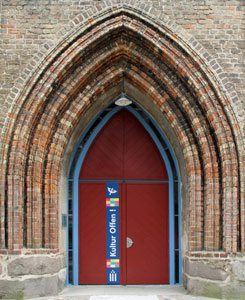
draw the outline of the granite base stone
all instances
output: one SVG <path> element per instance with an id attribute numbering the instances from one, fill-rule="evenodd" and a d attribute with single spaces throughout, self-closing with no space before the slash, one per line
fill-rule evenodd
<path id="1" fill-rule="evenodd" d="M 233 299 L 245 300 L 245 263 L 244 258 L 234 257 L 231 256 L 224 259 L 216 258 L 206 258 L 208 257 L 201 258 L 185 257 L 183 265 L 183 283 L 184 287 L 194 295 L 199 295 L 216 298 L 223 299 Z"/>
<path id="2" fill-rule="evenodd" d="M 10 256 L 0 257 L 3 262 L 4 267 L 0 279 L 0 299 L 4 297 L 15 298 L 21 294 L 26 298 L 36 297 L 40 297 L 48 295 L 57 295 L 65 287 L 66 273 L 65 256 L 63 255 L 34 255 Z"/>
<path id="3" fill-rule="evenodd" d="M 65 268 L 65 257 L 63 256 L 56 257 L 42 256 L 35 256 L 31 257 L 16 257 L 18 258 L 12 260 L 8 265 L 8 275 L 13 276 L 34 275 L 53 274 L 58 272 L 63 268 Z"/>

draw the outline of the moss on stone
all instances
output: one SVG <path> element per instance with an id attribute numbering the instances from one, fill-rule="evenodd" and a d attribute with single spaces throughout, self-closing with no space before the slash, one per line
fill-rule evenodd
<path id="1" fill-rule="evenodd" d="M 202 289 L 204 290 L 199 290 L 195 289 L 193 292 L 194 295 L 199 296 L 203 296 L 213 298 L 217 298 L 222 299 L 222 289 L 218 286 L 212 284 L 208 284 Z"/>
<path id="2" fill-rule="evenodd" d="M 12 294 L 10 299 L 9 296 L 4 297 L 0 297 L 0 299 L 7 300 L 23 300 L 24 298 L 24 294 L 23 290 L 21 290 L 17 291 L 13 296 Z"/>
<path id="3" fill-rule="evenodd" d="M 231 287 L 225 286 L 227 287 L 222 287 L 211 284 L 207 284 L 203 289 L 204 290 L 199 290 L 195 289 L 193 292 L 194 295 L 199 296 L 203 296 L 211 298 L 225 299 L 230 300 L 245 300 L 245 294 L 244 296 L 240 296 L 242 295 L 238 289 L 230 286 Z"/>

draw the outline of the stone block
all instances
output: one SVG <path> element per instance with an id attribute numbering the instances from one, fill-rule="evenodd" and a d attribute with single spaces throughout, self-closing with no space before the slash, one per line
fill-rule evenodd
<path id="1" fill-rule="evenodd" d="M 231 284 L 223 287 L 222 292 L 222 297 L 225 299 L 229 299 L 233 300 L 234 299 L 241 300 L 245 300 L 245 284 L 240 284 L 232 282 L 234 283 Z"/>
<path id="2" fill-rule="evenodd" d="M 17 293 L 23 291 L 24 287 L 23 282 L 18 281 L 14 280 L 13 281 L 5 280 L 0 280 L 0 299 L 8 297 L 11 298 L 15 298 Z"/>
<path id="3" fill-rule="evenodd" d="M 217 281 L 212 282 L 208 279 L 190 277 L 186 274 L 184 272 L 183 277 L 183 284 L 186 289 L 192 294 L 198 296 L 203 296 L 212 298 L 245 300 L 245 284 L 233 281 L 220 281 L 218 284 Z"/>
<path id="4" fill-rule="evenodd" d="M 64 288 L 64 284 L 66 280 L 67 271 L 66 267 L 65 269 L 63 269 L 58 273 L 58 277 L 59 281 L 58 282 L 60 286 L 59 285 L 59 289 L 63 289 Z"/>
<path id="5" fill-rule="evenodd" d="M 24 285 L 24 295 L 26 298 L 35 297 L 40 297 L 50 295 L 57 295 L 64 287 L 64 282 L 62 283 L 59 278 L 59 275 L 53 275 L 55 276 L 47 277 L 43 277 L 25 280 Z"/>
<path id="6" fill-rule="evenodd" d="M 0 280 L 0 299 L 4 297 L 15 298 L 17 294 L 23 293 L 24 297 L 26 298 L 56 295 L 64 288 L 65 282 L 64 271 L 63 269 L 60 273 L 52 276 L 42 277 L 29 278 L 21 281 L 15 280 Z"/>
<path id="7" fill-rule="evenodd" d="M 237 261 L 232 264 L 232 271 L 235 276 L 237 280 L 241 281 L 245 281 L 245 262 Z"/>
<path id="8" fill-rule="evenodd" d="M 64 256 L 52 257 L 45 256 L 43 255 L 44 256 L 40 256 L 20 257 L 15 259 L 9 263 L 8 268 L 8 275 L 13 276 L 34 275 L 54 274 L 58 272 L 65 267 L 65 265 Z"/>
<path id="9" fill-rule="evenodd" d="M 209 265 L 199 261 L 192 261 L 187 258 L 185 258 L 185 269 L 184 271 L 190 276 L 195 277 L 199 277 L 212 280 L 216 280 L 223 281 L 227 278 L 229 274 L 228 274 L 223 270 L 219 269 L 214 266 L 215 267 L 210 267 Z"/>
<path id="10" fill-rule="evenodd" d="M 216 284 L 208 282 L 209 281 L 193 278 L 189 278 L 187 275 L 186 281 L 186 285 L 189 292 L 190 290 L 191 294 L 198 296 L 204 296 L 214 298 L 222 298 L 222 290 L 220 286 Z"/>

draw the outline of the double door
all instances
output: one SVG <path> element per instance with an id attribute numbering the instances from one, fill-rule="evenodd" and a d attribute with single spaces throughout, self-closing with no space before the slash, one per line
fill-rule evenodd
<path id="1" fill-rule="evenodd" d="M 169 284 L 169 244 L 168 175 L 161 156 L 154 142 L 148 133 L 134 116 L 126 110 L 121 110 L 112 117 L 96 137 L 84 159 L 79 178 L 79 284 L 108 284 L 106 264 L 107 258 L 107 244 L 106 191 L 108 181 L 113 181 L 118 183 L 119 212 L 118 216 L 119 234 L 118 242 L 119 256 L 119 273 L 120 279 L 117 284 Z"/>
<path id="2" fill-rule="evenodd" d="M 165 284 L 169 283 L 169 254 L 168 231 L 168 183 L 131 183 L 123 182 L 119 184 L 119 230 L 120 284 Z M 107 284 L 106 263 L 107 244 L 106 227 L 108 226 L 106 223 L 106 182 L 86 182 L 80 183 L 79 196 L 82 200 L 79 209 L 79 284 Z"/>

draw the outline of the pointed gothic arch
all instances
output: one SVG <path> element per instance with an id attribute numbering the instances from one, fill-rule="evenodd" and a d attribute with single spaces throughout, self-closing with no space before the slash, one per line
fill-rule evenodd
<path id="1" fill-rule="evenodd" d="M 101 156 L 97 158 L 92 173 L 89 164 L 95 157 L 93 153 L 97 146 L 92 145 L 97 139 L 97 137 L 117 114 L 123 111 L 113 102 L 95 117 L 83 132 L 76 146 L 70 163 L 68 175 L 68 204 L 67 221 L 68 225 L 67 264 L 67 283 L 77 285 L 80 280 L 79 273 L 80 267 L 80 260 L 82 251 L 79 245 L 79 240 L 82 235 L 79 231 L 79 221 L 81 211 L 79 207 L 83 200 L 79 195 L 79 186 L 80 182 L 86 183 L 90 182 L 103 184 L 108 175 L 113 176 L 111 172 L 116 172 L 116 177 L 108 177 L 119 180 L 123 184 L 131 181 L 143 184 L 156 182 L 160 184 L 163 175 L 169 191 L 167 196 L 168 208 L 167 218 L 168 228 L 168 241 L 166 245 L 168 259 L 161 264 L 166 264 L 167 274 L 165 269 L 165 275 L 169 284 L 177 284 L 181 283 L 182 272 L 181 245 L 181 219 L 180 176 L 176 159 L 173 151 L 165 135 L 149 116 L 144 111 L 139 105 L 133 104 L 126 108 L 125 112 L 132 115 L 128 120 L 136 118 L 137 122 L 133 121 L 133 124 L 139 123 L 149 135 L 147 139 L 148 143 L 152 139 L 151 143 L 155 146 L 160 155 L 156 158 L 158 162 L 154 165 L 154 157 L 151 158 L 151 162 L 159 172 L 157 173 L 159 177 L 156 178 L 149 169 L 149 165 L 139 171 L 135 170 L 130 170 L 131 175 L 127 175 L 123 172 L 118 172 L 118 168 L 111 170 L 104 176 L 108 161 L 103 159 L 104 155 L 100 148 L 99 153 Z M 120 154 L 125 155 L 122 144 L 126 137 L 122 137 L 119 133 L 118 140 L 122 139 L 119 145 L 111 145 L 117 149 L 117 151 L 111 150 L 110 155 L 113 153 L 117 156 L 117 163 L 121 164 Z M 142 158 L 138 155 L 134 157 L 134 161 L 138 161 L 141 167 L 145 165 L 144 160 L 150 159 L 145 156 Z M 142 171 L 145 176 L 143 182 L 140 175 Z M 98 169 L 97 162 L 103 163 Z M 119 225 L 125 226 L 123 219 Z M 125 262 L 127 255 L 122 255 Z M 142 148 L 142 154 L 147 155 Z M 117 132 L 113 132 L 114 136 L 117 136 Z M 100 173 L 99 178 L 95 170 Z M 90 176 L 86 176 L 86 169 Z M 120 234 L 121 243 L 123 234 Z M 157 169 L 163 164 L 163 168 Z M 123 164 L 126 171 L 127 167 Z M 103 265 L 103 259 L 100 263 Z M 131 144 L 133 148 L 136 146 Z M 98 225 L 100 229 L 102 225 Z M 123 285 L 126 281 L 125 277 Z M 97 180 L 92 180 L 97 177 Z"/>
<path id="2" fill-rule="evenodd" d="M 87 111 L 98 105 L 102 109 L 119 94 L 123 74 L 128 82 L 128 92 L 137 103 L 141 104 L 141 100 L 132 91 L 132 87 L 150 99 L 149 107 L 158 110 L 169 124 L 180 145 L 184 159 L 187 180 L 186 211 L 188 218 L 187 234 L 188 238 L 187 251 L 219 251 L 232 252 L 245 251 L 244 193 L 242 189 L 244 161 L 243 153 L 237 149 L 243 149 L 242 136 L 227 95 L 219 87 L 219 82 L 202 58 L 182 38 L 165 26 L 159 18 L 155 23 L 152 18 L 144 17 L 130 8 L 119 7 L 113 11 L 109 10 L 94 20 L 86 19 L 86 28 L 55 49 L 33 81 L 29 81 L 30 87 L 20 95 L 9 117 L 3 142 L 5 146 L 2 182 L 4 192 L 1 196 L 1 211 L 6 220 L 1 225 L 1 246 L 13 253 L 24 248 L 37 249 L 43 248 L 59 253 L 59 224 L 58 213 L 60 174 L 65 150 L 75 129 Z"/>

